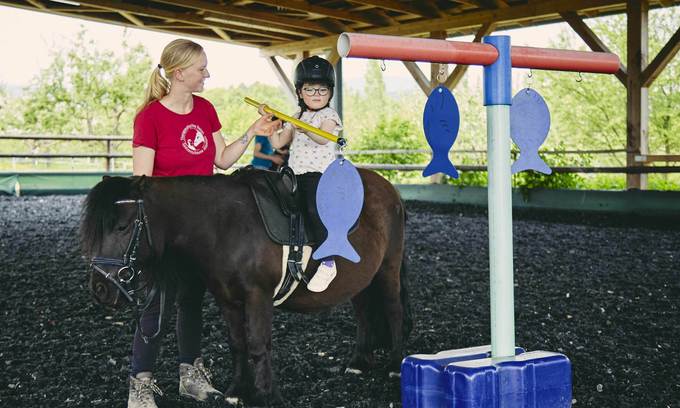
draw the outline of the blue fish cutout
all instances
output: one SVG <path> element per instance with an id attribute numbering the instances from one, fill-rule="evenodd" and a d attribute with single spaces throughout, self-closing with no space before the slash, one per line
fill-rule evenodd
<path id="1" fill-rule="evenodd" d="M 432 149 L 433 154 L 432 159 L 421 174 L 425 177 L 437 173 L 443 173 L 455 178 L 459 177 L 457 170 L 451 162 L 449 158 L 449 152 L 457 137 L 460 123 L 460 112 L 456 101 L 453 95 L 447 88 L 440 85 L 431 92 L 426 103 L 423 115 L 423 122 L 424 132 L 428 143 Z"/>
<path id="2" fill-rule="evenodd" d="M 534 170 L 546 174 L 551 174 L 553 170 L 539 157 L 538 150 L 547 137 L 550 127 L 550 113 L 547 105 L 541 95 L 531 88 L 526 88 L 521 90 L 513 97 L 510 109 L 510 126 L 511 138 L 521 151 L 518 159 L 512 166 L 511 170 L 513 174 L 526 170 Z"/>
<path id="3" fill-rule="evenodd" d="M 357 220 L 362 210 L 364 198 L 364 187 L 360 176 L 356 168 L 348 159 L 338 158 L 328 166 L 320 178 L 316 193 L 317 210 L 321 221 L 326 228 L 328 233 L 327 238 L 313 254 L 313 258 L 317 260 L 333 256 L 341 256 L 355 263 L 360 262 L 360 257 L 347 238 L 348 232 Z"/>

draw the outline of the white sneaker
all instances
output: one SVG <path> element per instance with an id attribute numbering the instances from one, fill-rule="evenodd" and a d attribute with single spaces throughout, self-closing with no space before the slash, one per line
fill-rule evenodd
<path id="1" fill-rule="evenodd" d="M 128 404 L 128 408 L 158 408 L 154 400 L 154 394 L 163 395 L 162 391 L 158 387 L 150 372 L 141 372 L 135 377 L 130 377 L 130 384 Z"/>
<path id="2" fill-rule="evenodd" d="M 326 290 L 329 285 L 335 277 L 337 273 L 336 265 L 333 259 L 322 261 L 313 277 L 309 282 L 307 286 L 308 290 L 315 292 L 322 292 Z"/>

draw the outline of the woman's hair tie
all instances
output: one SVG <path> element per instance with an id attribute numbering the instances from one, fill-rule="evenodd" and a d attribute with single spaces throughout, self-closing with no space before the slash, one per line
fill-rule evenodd
<path id="1" fill-rule="evenodd" d="M 163 68 L 162 67 L 161 64 L 158 64 L 157 66 L 159 70 Z"/>

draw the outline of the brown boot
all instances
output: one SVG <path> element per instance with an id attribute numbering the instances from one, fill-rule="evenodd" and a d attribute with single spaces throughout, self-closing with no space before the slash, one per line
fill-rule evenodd
<path id="1" fill-rule="evenodd" d="M 156 384 L 151 373 L 149 372 L 142 372 L 133 377 L 129 378 L 130 383 L 128 403 L 127 408 L 158 408 L 155 402 L 153 393 L 155 393 L 162 396 L 163 394 Z"/>
<path id="2" fill-rule="evenodd" d="M 193 365 L 181 363 L 179 369 L 180 380 L 179 383 L 179 392 L 181 396 L 188 397 L 198 401 L 205 401 L 209 399 L 219 399 L 224 395 L 212 386 L 210 379 L 210 375 L 203 363 L 203 359 L 200 357 L 195 360 Z"/>

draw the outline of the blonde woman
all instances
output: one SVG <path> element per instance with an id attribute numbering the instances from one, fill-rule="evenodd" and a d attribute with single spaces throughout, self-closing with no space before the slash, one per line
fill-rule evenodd
<path id="1" fill-rule="evenodd" d="M 240 158 L 255 135 L 270 135 L 281 126 L 280 121 L 272 121 L 271 115 L 264 115 L 254 122 L 240 138 L 227 145 L 220 132 L 221 125 L 214 107 L 209 101 L 196 95 L 204 89 L 205 80 L 209 78 L 207 55 L 201 46 L 189 40 L 178 39 L 171 42 L 164 48 L 159 63 L 152 72 L 145 100 L 138 110 L 134 123 L 133 150 L 133 175 L 153 176 L 213 175 L 214 166 L 227 170 Z M 166 305 L 176 298 L 177 310 L 177 334 L 179 357 L 179 395 L 202 401 L 221 397 L 221 393 L 212 386 L 201 356 L 202 305 L 205 289 L 203 282 L 184 280 L 180 276 L 172 287 L 168 287 Z M 155 333 L 160 313 L 160 300 L 158 295 L 142 315 L 133 340 L 128 408 L 157 408 L 153 393 L 161 394 L 153 378 L 153 368 L 159 352 L 162 336 L 158 336 L 146 343 L 141 334 Z"/>

